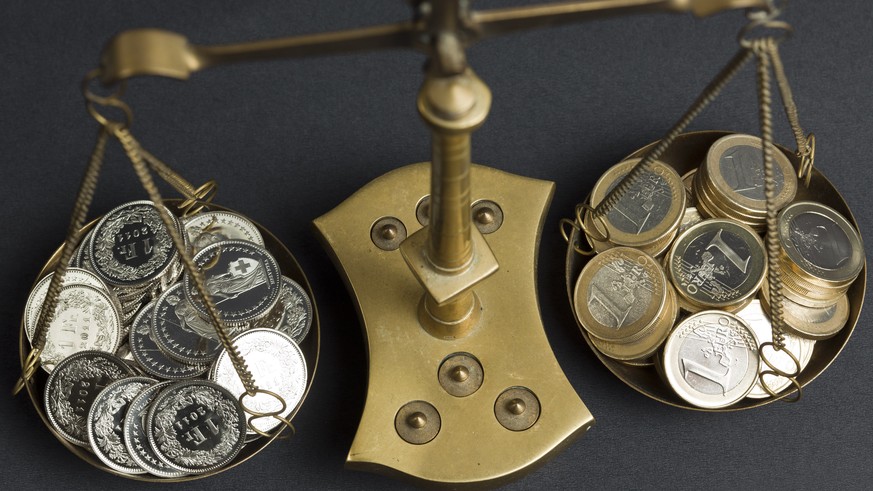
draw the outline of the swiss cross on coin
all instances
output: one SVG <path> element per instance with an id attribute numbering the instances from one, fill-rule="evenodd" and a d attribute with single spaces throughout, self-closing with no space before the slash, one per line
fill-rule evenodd
<path id="1" fill-rule="evenodd" d="M 231 270 L 231 274 L 235 276 L 241 276 L 245 275 L 253 270 L 257 266 L 257 262 L 251 259 L 245 258 L 241 258 L 232 264 Z"/>

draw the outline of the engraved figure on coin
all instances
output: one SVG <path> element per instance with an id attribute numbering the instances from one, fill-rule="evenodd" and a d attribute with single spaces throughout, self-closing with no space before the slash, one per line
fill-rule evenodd
<path id="1" fill-rule="evenodd" d="M 843 231 L 833 222 L 820 215 L 811 213 L 806 213 L 798 216 L 790 222 L 789 231 L 791 241 L 803 257 L 815 266 L 825 269 L 837 269 L 851 258 L 852 250 L 851 244 Z"/>
<path id="2" fill-rule="evenodd" d="M 175 295 L 168 295 L 167 302 L 174 307 L 174 313 L 179 321 L 179 327 L 188 332 L 193 333 L 203 338 L 218 340 L 218 336 L 214 328 L 208 321 L 201 318 L 190 304 L 179 296 Z"/>
<path id="3" fill-rule="evenodd" d="M 620 258 L 605 265 L 601 274 L 596 275 L 589 290 L 588 301 L 588 309 L 596 319 L 604 325 L 619 329 L 636 321 L 651 301 L 654 289 L 647 272 L 641 265 Z"/>
<path id="4" fill-rule="evenodd" d="M 267 278 L 261 263 L 253 258 L 242 257 L 229 264 L 227 272 L 206 279 L 206 287 L 210 294 L 221 299 L 217 301 L 216 305 L 228 300 L 232 300 L 242 294 L 267 283 Z"/>

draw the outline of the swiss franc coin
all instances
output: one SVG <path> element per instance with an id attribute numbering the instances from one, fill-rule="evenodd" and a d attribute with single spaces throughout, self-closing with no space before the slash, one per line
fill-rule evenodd
<path id="1" fill-rule="evenodd" d="M 286 334 L 299 345 L 308 334 L 312 325 L 313 311 L 312 305 L 308 295 L 301 285 L 289 278 L 283 276 L 283 284 L 278 305 L 269 316 L 257 322 L 256 327 L 273 328 Z"/>
<path id="2" fill-rule="evenodd" d="M 200 213 L 186 220 L 184 226 L 191 247 L 196 251 L 200 250 L 211 244 L 228 240 L 243 240 L 264 246 L 263 238 L 257 228 L 251 221 L 244 217 L 234 213 L 222 211 L 213 211 Z"/>
<path id="3" fill-rule="evenodd" d="M 113 382 L 97 395 L 90 410 L 87 423 L 88 437 L 92 449 L 99 459 L 109 467 L 120 472 L 128 474 L 141 474 L 147 472 L 135 462 L 125 446 L 123 436 L 123 422 L 130 403 L 143 389 L 154 384 L 155 380 L 144 377 L 130 377 Z"/>
<path id="4" fill-rule="evenodd" d="M 54 428 L 63 438 L 77 445 L 88 447 L 87 426 L 87 418 L 94 400 L 103 389 L 114 381 L 133 375 L 131 370 L 124 361 L 108 353 L 96 351 L 83 351 L 70 356 L 59 363 L 46 382 L 44 397 L 47 417 Z"/>
<path id="5" fill-rule="evenodd" d="M 196 266 L 201 268 L 205 281 L 206 290 L 211 297 L 221 318 L 229 325 L 239 325 L 265 317 L 276 304 L 280 295 L 282 284 L 282 277 L 277 261 L 263 248 L 250 242 L 230 240 L 217 243 L 208 246 L 195 255 L 193 259 Z M 208 312 L 203 301 L 199 296 L 190 277 L 185 274 L 184 283 L 184 291 L 188 300 L 203 317 L 208 316 Z"/>
<path id="6" fill-rule="evenodd" d="M 665 377 L 678 396 L 694 406 L 711 409 L 727 407 L 742 399 L 752 390 L 758 377 L 759 362 L 758 343 L 753 332 L 742 318 L 726 312 L 710 310 L 697 313 L 680 322 L 669 336 L 664 346 L 662 358 Z"/>
<path id="7" fill-rule="evenodd" d="M 135 201 L 120 206 L 107 213 L 97 225 L 91 238 L 90 249 L 93 270 L 107 283 L 122 287 L 136 287 L 157 279 L 166 273 L 173 263 L 178 261 L 178 255 L 157 209 L 151 201 Z M 177 230 L 182 230 L 176 219 L 171 213 Z"/>
<path id="8" fill-rule="evenodd" d="M 152 338 L 167 355 L 183 363 L 197 365 L 208 364 L 216 357 L 221 347 L 219 337 L 210 321 L 200 316 L 196 310 L 186 299 L 182 292 L 183 288 L 181 283 L 177 283 L 159 297 L 154 308 L 152 324 Z"/>
<path id="9" fill-rule="evenodd" d="M 134 359 L 146 373 L 161 379 L 178 380 L 196 377 L 204 373 L 208 370 L 208 365 L 191 365 L 180 362 L 168 356 L 158 346 L 151 336 L 153 319 L 154 306 L 159 302 L 155 301 L 145 306 L 137 315 L 130 330 L 129 339 L 130 351 Z M 165 315 L 175 315 L 175 310 L 174 312 Z"/>
<path id="10" fill-rule="evenodd" d="M 123 434 L 125 446 L 130 456 L 138 465 L 149 473 L 159 477 L 172 478 L 183 477 L 185 473 L 171 468 L 158 459 L 151 446 L 146 435 L 145 426 L 145 420 L 151 403 L 159 392 L 173 383 L 168 381 L 149 386 L 140 392 L 129 404 L 123 424 Z"/>
<path id="11" fill-rule="evenodd" d="M 35 330 L 39 314 L 48 292 L 49 285 L 53 277 L 54 273 L 50 273 L 41 279 L 31 291 L 26 304 L 25 310 L 26 314 L 24 318 L 25 324 L 25 330 L 29 341 L 33 341 L 32 337 Z M 107 292 L 109 291 L 108 287 L 93 273 L 84 269 L 71 267 L 67 269 L 66 273 L 63 280 L 62 286 L 66 286 L 76 284 L 81 284 L 88 285 Z"/>
<path id="12" fill-rule="evenodd" d="M 766 264 L 764 246 L 760 237 L 749 227 L 727 219 L 714 219 L 701 222 L 691 227 L 678 237 L 667 256 L 669 275 L 680 296 L 692 304 L 699 306 L 698 310 L 727 307 L 738 304 L 754 295 L 764 279 Z"/>
<path id="13" fill-rule="evenodd" d="M 307 367 L 302 352 L 296 343 L 284 333 L 270 329 L 253 329 L 236 336 L 234 342 L 259 388 L 275 393 L 284 400 L 284 410 L 279 399 L 268 394 L 260 393 L 253 397 L 246 396 L 242 402 L 251 413 L 266 413 L 280 411 L 279 416 L 286 418 L 293 412 L 301 401 L 305 392 L 307 381 Z M 226 351 L 222 351 L 216 362 L 212 380 L 226 388 L 237 398 L 247 392 L 234 367 L 230 357 Z M 251 424 L 264 433 L 271 431 L 281 423 L 278 419 L 267 417 L 254 419 Z"/>
<path id="14" fill-rule="evenodd" d="M 209 472 L 228 464 L 238 453 L 244 444 L 246 433 L 246 417 L 235 396 L 222 386 L 209 381 L 182 381 L 170 386 L 161 391 L 152 403 L 146 422 L 147 436 L 155 454 L 162 462 L 175 469 L 191 474 L 197 474 Z"/>
<path id="15" fill-rule="evenodd" d="M 56 364 L 68 356 L 77 352 L 89 350 L 96 350 L 114 353 L 119 346 L 122 329 L 122 322 L 115 303 L 108 292 L 83 284 L 65 286 L 61 289 L 55 314 L 50 324 L 46 327 L 47 333 L 41 356 L 41 366 L 50 372 Z M 35 315 L 28 312 L 27 316 Z"/>

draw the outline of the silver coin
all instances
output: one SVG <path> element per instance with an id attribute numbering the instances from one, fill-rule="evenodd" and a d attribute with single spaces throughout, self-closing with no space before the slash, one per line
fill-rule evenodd
<path id="1" fill-rule="evenodd" d="M 123 438 L 123 422 L 130 403 L 143 389 L 157 382 L 153 379 L 142 377 L 129 377 L 113 382 L 97 395 L 90 409 L 87 421 L 87 434 L 91 448 L 98 458 L 109 467 L 120 472 L 128 474 L 142 474 L 147 471 L 137 464 L 126 449 Z"/>
<path id="2" fill-rule="evenodd" d="M 206 381 L 183 381 L 174 384 L 161 391 L 152 404 L 146 419 L 147 438 L 156 456 L 163 462 L 174 469 L 192 474 L 206 473 L 226 465 L 236 456 L 244 444 L 246 432 L 246 421 L 245 414 L 236 399 L 228 390 L 217 384 Z"/>
<path id="3" fill-rule="evenodd" d="M 50 273 L 42 278 L 30 292 L 25 308 L 26 315 L 24 316 L 25 330 L 28 340 L 32 343 L 38 317 L 48 291 L 49 285 L 54 273 Z M 103 281 L 92 272 L 79 268 L 72 267 L 67 269 L 66 273 L 63 280 L 62 286 L 66 286 L 76 284 L 82 284 L 91 286 L 108 292 L 109 290 Z"/>
<path id="4" fill-rule="evenodd" d="M 242 401 L 250 412 L 263 413 L 281 411 L 280 416 L 286 418 L 295 410 L 302 399 L 307 385 L 307 369 L 303 354 L 297 344 L 287 334 L 271 329 L 252 329 L 241 334 L 234 339 L 234 343 L 248 367 L 258 387 L 275 393 L 285 401 L 284 411 L 279 400 L 267 394 L 259 394 L 253 397 L 247 397 Z M 226 351 L 222 351 L 215 363 L 213 380 L 226 388 L 237 398 L 247 392 L 234 367 L 230 357 Z M 252 425 L 260 431 L 269 432 L 282 423 L 276 418 L 258 418 L 252 421 Z M 250 434 L 258 434 L 250 430 Z"/>
<path id="5" fill-rule="evenodd" d="M 93 269 L 103 280 L 110 284 L 125 287 L 140 286 L 162 276 L 173 263 L 178 260 L 178 254 L 173 245 L 172 240 L 161 219 L 158 209 L 149 201 L 134 201 L 115 208 L 102 218 L 95 228 L 89 248 Z M 177 231 L 182 231 L 177 219 L 170 214 L 174 221 Z"/>
<path id="6" fill-rule="evenodd" d="M 741 317 L 726 312 L 710 310 L 694 314 L 678 324 L 665 343 L 662 359 L 665 376 L 669 384 L 682 399 L 698 407 L 714 409 L 728 406 L 742 399 L 751 391 L 757 379 L 759 364 L 758 343 L 753 332 Z"/>
<path id="7" fill-rule="evenodd" d="M 273 310 L 269 316 L 255 323 L 254 327 L 273 328 L 286 334 L 299 345 L 308 334 L 312 325 L 313 311 L 309 297 L 304 289 L 292 279 L 283 276 L 283 284 L 278 305 Z"/>
<path id="8" fill-rule="evenodd" d="M 185 220 L 184 227 L 190 244 L 194 251 L 198 251 L 214 243 L 229 240 L 243 240 L 257 244 L 263 248 L 264 244 L 262 236 L 255 225 L 248 219 L 238 214 L 221 211 L 213 211 L 198 214 Z"/>
<path id="9" fill-rule="evenodd" d="M 44 397 L 46 414 L 50 423 L 60 436 L 77 445 L 88 447 L 87 426 L 87 416 L 98 393 L 111 383 L 133 374 L 125 362 L 108 353 L 97 351 L 84 351 L 72 355 L 59 363 L 46 382 Z"/>
<path id="10" fill-rule="evenodd" d="M 748 324 L 760 344 L 768 343 L 773 341 L 771 321 L 762 308 L 760 300 L 755 299 L 747 306 L 735 314 L 741 318 Z M 801 371 L 805 368 L 811 358 L 815 341 L 804 339 L 785 332 L 785 348 L 795 356 L 800 364 Z M 764 356 L 768 356 L 768 360 L 778 368 L 788 373 L 793 373 L 797 368 L 791 356 L 783 351 L 776 351 L 768 348 Z M 783 376 L 765 376 L 765 380 L 771 390 L 775 393 L 779 393 L 792 385 L 791 381 Z M 763 387 L 759 376 L 747 398 L 760 399 L 770 397 L 769 393 Z M 761 360 L 759 370 L 769 370 L 768 366 Z"/>
<path id="11" fill-rule="evenodd" d="M 161 379 L 178 380 L 196 377 L 201 375 L 207 371 L 209 365 L 193 365 L 180 362 L 168 356 L 158 346 L 151 336 L 153 322 L 153 314 L 156 301 L 145 306 L 137 315 L 130 330 L 129 339 L 129 344 L 133 358 L 147 374 Z"/>
<path id="12" fill-rule="evenodd" d="M 159 477 L 170 478 L 178 478 L 187 474 L 174 469 L 159 460 L 148 441 L 145 428 L 146 417 L 151 403 L 161 390 L 175 383 L 168 381 L 152 385 L 144 389 L 130 402 L 123 423 L 123 436 L 124 444 L 130 456 L 138 465 L 149 473 Z"/>
<path id="13" fill-rule="evenodd" d="M 121 339 L 122 321 L 116 306 L 109 294 L 92 286 L 81 284 L 64 286 L 60 292 L 55 314 L 50 324 L 46 326 L 46 337 L 41 356 L 41 366 L 47 371 L 51 372 L 54 366 L 69 355 L 86 350 L 95 350 L 113 353 L 117 350 Z M 38 313 L 27 312 L 26 317 L 38 317 Z M 30 307 L 41 307 L 41 305 L 33 305 Z"/>
<path id="14" fill-rule="evenodd" d="M 276 304 L 279 298 L 282 285 L 282 276 L 277 262 L 265 249 L 252 243 L 243 241 L 223 241 L 206 247 L 193 257 L 196 266 L 202 269 L 207 292 L 211 297 L 220 316 L 228 325 L 238 325 L 259 319 L 267 315 Z M 209 316 L 205 304 L 199 296 L 190 277 L 185 274 L 184 283 L 184 291 L 187 298 L 202 316 Z"/>
<path id="15" fill-rule="evenodd" d="M 221 345 L 218 335 L 210 321 L 201 317 L 191 304 L 186 300 L 182 292 L 182 283 L 177 283 L 159 297 L 154 308 L 151 329 L 151 337 L 162 351 L 174 359 L 187 364 L 201 365 L 210 363 L 218 355 Z"/>
<path id="16" fill-rule="evenodd" d="M 93 234 L 94 228 L 91 228 L 80 240 L 80 242 L 74 252 L 72 257 L 70 266 L 78 268 L 89 269 L 90 267 L 90 258 L 85 257 L 89 249 L 90 240 Z"/>

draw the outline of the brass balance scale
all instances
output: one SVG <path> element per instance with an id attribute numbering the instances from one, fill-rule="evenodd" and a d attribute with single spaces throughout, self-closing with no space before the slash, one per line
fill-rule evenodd
<path id="1" fill-rule="evenodd" d="M 314 222 L 355 300 L 366 336 L 369 361 L 369 381 L 365 408 L 346 462 L 350 468 L 401 476 L 423 483 L 446 485 L 497 485 L 520 477 L 586 433 L 595 420 L 568 382 L 553 355 L 544 332 L 536 295 L 536 254 L 546 212 L 554 190 L 554 183 L 517 176 L 470 162 L 471 134 L 486 121 L 492 94 L 467 63 L 465 49 L 480 40 L 525 29 L 585 21 L 611 15 L 644 12 L 691 12 L 699 17 L 739 8 L 774 9 L 768 0 L 637 0 L 579 1 L 482 11 L 470 10 L 467 2 L 453 0 L 413 1 L 414 15 L 410 22 L 232 45 L 196 46 L 179 34 L 153 29 L 128 30 L 113 38 L 104 50 L 99 67 L 90 77 L 114 87 L 133 77 L 149 75 L 186 80 L 196 71 L 233 62 L 290 58 L 395 48 L 412 48 L 426 53 L 428 62 L 416 105 L 432 134 L 432 161 L 405 166 L 378 178 Z M 865 285 L 864 274 L 851 289 L 852 310 L 847 328 L 818 353 L 811 369 L 798 380 L 798 387 L 808 383 L 836 357 L 857 322 Z M 700 161 L 698 152 L 720 135 L 714 132 L 678 136 L 690 120 L 664 141 L 676 142 L 662 158 L 677 167 Z M 680 405 L 651 375 L 601 357 L 612 371 L 634 388 L 664 402 Z M 103 114 L 108 108 L 130 113 L 118 93 L 88 98 L 95 116 L 103 125 L 117 123 Z M 830 197 L 829 204 L 851 219 L 848 208 L 818 171 L 808 169 L 812 176 L 811 194 Z M 567 276 L 569 292 L 585 260 L 573 251 L 579 240 L 579 228 L 568 235 Z M 22 335 L 23 379 L 36 407 L 40 407 L 40 390 L 32 387 L 34 360 Z M 783 28 L 770 17 L 755 27 Z M 270 442 L 272 438 L 236 460 L 238 464 Z M 317 336 L 311 349 L 317 357 Z M 643 157 L 651 147 L 633 155 Z"/>

